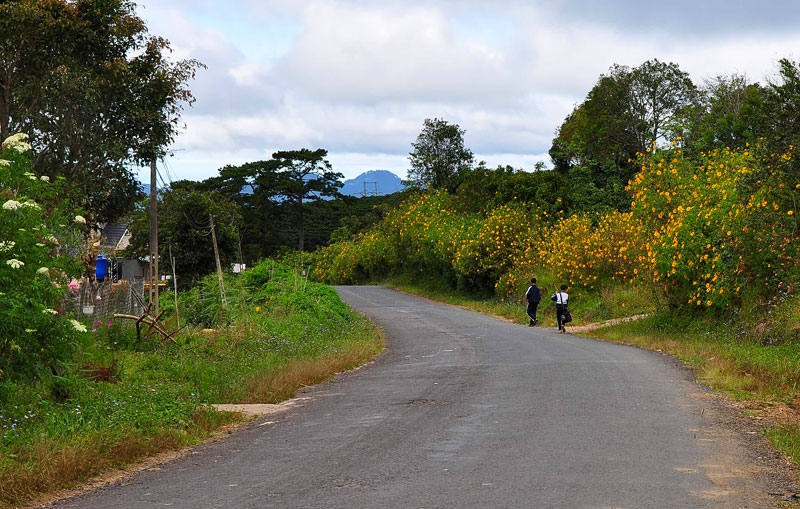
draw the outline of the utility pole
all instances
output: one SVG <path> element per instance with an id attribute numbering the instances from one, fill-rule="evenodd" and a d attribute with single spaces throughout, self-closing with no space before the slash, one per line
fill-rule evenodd
<path id="1" fill-rule="evenodd" d="M 223 308 L 227 308 L 227 304 L 224 286 L 223 274 L 221 264 L 218 248 L 215 231 L 215 225 L 214 218 L 213 214 L 210 214 L 210 224 L 214 251 L 220 288 L 220 290 Z"/>
<path id="2" fill-rule="evenodd" d="M 170 264 L 172 268 L 173 278 L 173 285 L 175 306 L 176 310 L 177 325 L 180 329 L 180 315 L 178 297 L 177 278 L 175 265 L 176 265 L 175 259 L 172 254 L 171 245 L 171 241 L 169 245 L 169 250 Z"/>
<path id="3" fill-rule="evenodd" d="M 158 316 L 159 301 L 158 300 L 158 276 L 159 272 L 158 265 L 158 238 L 157 215 L 157 186 L 156 179 L 157 175 L 156 162 L 155 156 L 151 161 L 150 184 L 150 261 L 149 280 L 150 284 L 149 289 L 149 301 L 152 306 L 154 316 Z"/>

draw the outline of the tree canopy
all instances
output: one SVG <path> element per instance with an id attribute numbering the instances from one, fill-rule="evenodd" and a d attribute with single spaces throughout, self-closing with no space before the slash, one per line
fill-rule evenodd
<path id="1" fill-rule="evenodd" d="M 219 191 L 240 205 L 244 220 L 243 236 L 247 252 L 256 258 L 276 251 L 280 246 L 291 242 L 301 251 L 305 249 L 306 215 L 309 203 L 317 202 L 326 198 L 339 198 L 342 174 L 334 171 L 327 157 L 327 149 L 304 149 L 275 152 L 269 160 L 252 162 L 237 166 L 227 166 L 221 169 L 219 176 L 208 179 L 202 183 L 203 189 Z"/>
<path id="2" fill-rule="evenodd" d="M 143 20 L 135 14 L 135 4 L 128 0 L 8 0 L 0 3 L 0 138 L 22 131 L 30 136 L 35 167 L 45 175 L 66 177 L 68 194 L 76 201 L 82 201 L 97 221 L 111 220 L 131 209 L 137 198 L 138 185 L 130 165 L 147 163 L 164 154 L 165 148 L 176 135 L 183 106 L 194 101 L 186 84 L 202 64 L 194 60 L 171 61 L 166 57 L 171 50 L 167 40 L 149 34 Z"/>
<path id="3" fill-rule="evenodd" d="M 304 251 L 305 231 L 306 225 L 304 203 L 317 201 L 325 197 L 341 197 L 339 190 L 341 188 L 343 175 L 333 171 L 330 163 L 326 158 L 328 150 L 318 149 L 313 151 L 306 149 L 288 151 L 280 151 L 273 154 L 273 162 L 280 168 L 273 192 L 287 201 L 293 213 L 294 223 L 298 229 L 298 250 Z"/>
<path id="4" fill-rule="evenodd" d="M 465 147 L 463 138 L 465 131 L 456 124 L 450 124 L 445 119 L 425 119 L 422 131 L 412 145 L 414 149 L 409 156 L 411 167 L 408 172 L 408 179 L 419 185 L 435 188 L 443 188 L 457 183 L 456 177 L 463 172 L 471 168 L 474 160 L 473 153 Z"/>
<path id="5" fill-rule="evenodd" d="M 166 189 L 159 192 L 158 217 L 159 250 L 161 259 L 167 262 L 163 267 L 171 266 L 174 257 L 176 270 L 179 276 L 187 276 L 193 280 L 198 280 L 215 269 L 215 257 L 210 232 L 210 216 L 214 215 L 216 235 L 221 260 L 225 267 L 237 259 L 239 241 L 237 227 L 240 222 L 238 207 L 222 194 L 203 190 L 197 182 L 187 181 L 175 181 Z M 128 250 L 130 256 L 142 257 L 149 254 L 149 203 L 145 199 L 139 213 L 135 214 L 129 226 L 132 236 Z"/>

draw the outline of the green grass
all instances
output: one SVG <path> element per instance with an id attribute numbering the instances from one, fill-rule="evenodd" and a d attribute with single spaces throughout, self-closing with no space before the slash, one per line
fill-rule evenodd
<path id="1" fill-rule="evenodd" d="M 765 432 L 771 443 L 779 450 L 785 453 L 788 457 L 792 458 L 795 464 L 799 464 L 797 458 L 800 458 L 800 430 L 796 424 L 784 427 L 774 427 L 766 429 Z"/>
<path id="2" fill-rule="evenodd" d="M 382 333 L 360 315 L 352 313 L 331 288 L 305 281 L 283 266 L 261 267 L 228 283 L 230 306 L 222 315 L 207 299 L 196 299 L 199 290 L 185 297 L 187 310 L 195 299 L 197 325 L 192 325 L 177 337 L 177 344 L 135 340 L 133 330 L 113 327 L 113 334 L 88 334 L 72 364 L 58 377 L 45 377 L 37 382 L 0 381 L 0 506 L 17 506 L 46 491 L 72 486 L 94 475 L 133 462 L 145 456 L 198 443 L 219 427 L 236 422 L 238 415 L 209 410 L 208 403 L 275 403 L 293 396 L 298 388 L 324 380 L 337 372 L 363 364 L 378 355 L 384 346 Z M 204 331 L 208 321 L 218 321 L 221 316 L 224 320 L 219 328 Z"/>

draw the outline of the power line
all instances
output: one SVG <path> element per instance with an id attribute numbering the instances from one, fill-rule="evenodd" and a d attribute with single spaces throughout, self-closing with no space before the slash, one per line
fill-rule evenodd
<path id="1" fill-rule="evenodd" d="M 171 185 L 175 180 L 175 179 L 172 174 L 173 173 L 170 169 L 170 165 L 168 163 L 166 158 L 162 160 L 162 161 L 167 177 Z"/>
<path id="2" fill-rule="evenodd" d="M 168 187 L 162 175 L 161 176 L 161 172 L 156 169 L 156 174 L 159 180 L 161 181 L 162 187 L 166 189 Z"/>

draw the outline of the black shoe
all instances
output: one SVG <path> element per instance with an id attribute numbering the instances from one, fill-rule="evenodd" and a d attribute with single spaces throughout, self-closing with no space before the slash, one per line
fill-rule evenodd
<path id="1" fill-rule="evenodd" d="M 538 322 L 538 319 L 534 319 L 531 326 L 536 326 Z"/>

